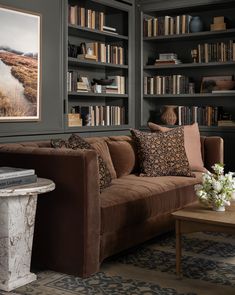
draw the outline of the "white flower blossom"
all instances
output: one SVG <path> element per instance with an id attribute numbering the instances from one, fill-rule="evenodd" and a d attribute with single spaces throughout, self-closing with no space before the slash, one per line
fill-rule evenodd
<path id="1" fill-rule="evenodd" d="M 194 186 L 196 195 L 202 203 L 215 207 L 224 206 L 230 206 L 230 200 L 235 197 L 235 183 L 234 172 L 229 172 L 224 175 L 224 168 L 222 164 L 216 164 L 212 166 L 214 173 L 209 172 L 205 173 L 202 173 L 202 184 L 198 184 Z"/>

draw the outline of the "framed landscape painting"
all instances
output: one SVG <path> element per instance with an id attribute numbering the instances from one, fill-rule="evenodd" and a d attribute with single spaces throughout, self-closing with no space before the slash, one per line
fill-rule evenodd
<path id="1" fill-rule="evenodd" d="M 36 121 L 40 120 L 40 89 L 41 85 L 40 64 L 40 33 L 41 19 L 40 15 L 29 12 L 21 11 L 6 7 L 0 6 L 0 91 L 0 121 Z"/>

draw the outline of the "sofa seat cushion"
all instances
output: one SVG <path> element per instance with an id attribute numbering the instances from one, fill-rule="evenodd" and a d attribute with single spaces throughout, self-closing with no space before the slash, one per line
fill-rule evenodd
<path id="1" fill-rule="evenodd" d="M 172 212 L 196 200 L 194 189 L 194 185 L 201 182 L 201 172 L 195 172 L 196 177 L 192 178 L 175 176 L 145 177 L 140 177 L 133 174 L 119 178 L 113 180 L 110 186 L 105 189 L 100 195 L 101 205 L 101 233 L 104 233 L 121 230 L 120 229 L 140 223 L 154 216 L 161 215 Z"/>

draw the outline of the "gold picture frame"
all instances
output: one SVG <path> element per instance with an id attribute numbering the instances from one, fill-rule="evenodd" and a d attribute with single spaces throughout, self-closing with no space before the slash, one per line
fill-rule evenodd
<path id="1" fill-rule="evenodd" d="M 41 116 L 41 15 L 33 12 L 25 11 L 10 7 L 0 5 L 0 86 L 0 122 L 11 121 L 11 122 L 20 121 L 39 121 Z"/>

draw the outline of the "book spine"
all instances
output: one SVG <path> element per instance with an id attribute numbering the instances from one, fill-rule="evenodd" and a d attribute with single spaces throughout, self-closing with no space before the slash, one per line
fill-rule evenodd
<path id="1" fill-rule="evenodd" d="M 0 180 L 0 189 L 12 186 L 24 185 L 25 184 L 33 183 L 37 181 L 37 175 L 33 174 L 35 175 L 30 175 L 21 177 L 17 177 L 9 179 Z"/>
<path id="2" fill-rule="evenodd" d="M 35 170 L 34 169 L 30 169 L 30 170 L 19 171 L 15 172 L 3 173 L 0 175 L 0 181 L 5 179 L 9 179 L 17 177 L 21 177 L 26 176 L 33 175 L 35 174 Z"/>

